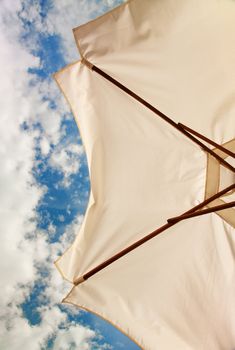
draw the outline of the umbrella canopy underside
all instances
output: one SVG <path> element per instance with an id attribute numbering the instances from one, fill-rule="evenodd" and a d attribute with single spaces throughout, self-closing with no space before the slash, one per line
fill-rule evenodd
<path id="1" fill-rule="evenodd" d="M 83 224 L 72 246 L 55 263 L 65 279 L 72 282 L 118 252 L 166 223 L 167 219 L 181 214 L 235 182 L 234 172 L 223 167 L 218 160 L 203 150 L 183 134 L 84 64 L 79 60 L 56 73 L 55 78 L 70 105 L 80 130 L 87 157 L 91 186 L 90 197 Z M 132 0 L 91 22 L 75 29 L 74 34 L 81 56 L 146 100 L 177 123 L 181 122 L 235 153 L 235 2 L 231 0 L 159 0 Z M 230 208 L 219 212 L 184 220 L 120 258 L 78 286 L 73 286 L 64 301 L 89 310 L 108 320 L 146 350 L 235 349 L 235 210 Z M 209 204 L 211 206 L 234 201 L 234 191 L 230 192 Z M 234 160 L 216 147 L 212 150 L 234 166 Z"/>

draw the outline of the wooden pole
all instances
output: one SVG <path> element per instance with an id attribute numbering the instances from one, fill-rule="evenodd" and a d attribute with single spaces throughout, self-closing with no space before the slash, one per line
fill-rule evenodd
<path id="1" fill-rule="evenodd" d="M 235 201 L 231 201 L 233 202 L 223 204 L 209 208 L 201 210 L 201 211 L 194 212 L 186 214 L 176 217 L 168 219 L 168 223 L 174 223 L 187 219 L 203 215 L 214 212 L 220 211 L 225 209 L 230 208 L 235 206 Z"/>
<path id="2" fill-rule="evenodd" d="M 88 68 L 97 73 L 113 84 L 126 93 L 132 97 L 140 103 L 146 107 L 161 118 L 166 122 L 175 128 L 180 132 L 190 139 L 199 146 L 214 157 L 225 167 L 229 169 L 233 172 L 235 172 L 235 168 L 212 150 L 205 145 L 192 135 L 179 123 L 178 124 L 166 115 L 139 96 L 131 90 L 103 71 L 83 58 L 82 61 Z"/>
<path id="3" fill-rule="evenodd" d="M 84 275 L 74 279 L 74 285 L 77 285 L 83 282 L 98 272 L 102 270 L 117 260 L 124 256 L 130 252 L 156 236 L 161 233 L 165 231 L 176 224 L 179 220 L 177 221 L 169 222 L 166 224 L 158 228 L 154 231 L 127 247 L 111 257 L 95 267 L 88 272 L 84 274 Z M 185 215 L 192 213 L 202 208 L 206 205 L 230 191 L 234 189 L 235 187 L 235 182 L 234 184 L 228 187 L 209 198 L 182 214 L 182 218 Z"/>
<path id="4" fill-rule="evenodd" d="M 224 153 L 234 158 L 235 158 L 235 153 L 231 151 L 223 146 L 217 143 L 196 131 L 188 127 L 181 123 L 178 123 L 179 126 L 184 129 L 198 137 L 202 139 L 208 143 L 212 145 L 223 152 Z"/>

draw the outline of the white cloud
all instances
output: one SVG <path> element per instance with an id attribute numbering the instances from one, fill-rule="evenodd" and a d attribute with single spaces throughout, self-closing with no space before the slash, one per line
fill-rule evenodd
<path id="1" fill-rule="evenodd" d="M 0 124 L 0 135 L 1 139 L 0 152 L 0 165 L 1 169 L 0 176 L 1 218 L 0 222 L 1 242 L 1 266 L 0 270 L 1 276 L 1 298 L 0 303 L 6 302 L 10 300 L 14 297 L 14 290 L 13 286 L 19 283 L 28 283 L 32 281 L 35 276 L 35 270 L 33 264 L 31 247 L 24 242 L 24 238 L 27 233 L 35 229 L 35 224 L 31 221 L 35 216 L 35 208 L 39 200 L 43 194 L 43 189 L 36 184 L 32 175 L 32 169 L 34 162 L 34 157 L 35 133 L 23 132 L 20 127 L 22 122 L 31 118 L 32 108 L 28 83 L 30 79 L 28 71 L 28 67 L 36 67 L 39 63 L 38 59 L 27 52 L 16 39 L 21 29 L 17 25 L 17 17 L 12 8 L 20 9 L 20 1 L 12 1 L 10 9 L 7 1 L 3 1 L 1 5 L 0 28 L 0 44 L 1 48 L 0 65 L 2 67 L 1 76 L 0 93 L 2 97 L 0 100 L 0 109 L 1 113 Z M 10 19 L 15 24 L 12 29 L 7 26 Z"/>
<path id="2" fill-rule="evenodd" d="M 44 138 L 41 138 L 40 143 L 40 147 L 42 155 L 47 156 L 50 151 L 50 145 L 49 141 L 46 137 L 42 137 Z"/>
<path id="3" fill-rule="evenodd" d="M 20 37 L 22 30 L 22 24 L 16 12 L 21 10 L 21 1 L 13 0 L 9 7 L 9 1 L 3 0 L 1 4 L 0 23 L 0 39 L 1 53 L 0 58 L 1 74 L 0 93 L 2 97 L 0 101 L 1 116 L 0 121 L 0 135 L 1 139 L 0 152 L 0 165 L 1 169 L 0 176 L 1 216 L 0 227 L 2 244 L 1 245 L 1 258 L 2 262 L 0 270 L 3 296 L 2 301 L 12 296 L 8 293 L 4 293 L 5 289 L 9 290 L 9 274 L 11 278 L 11 284 L 26 283 L 34 280 L 35 276 L 33 249 L 33 243 L 25 241 L 25 236 L 30 232 L 35 231 L 36 214 L 35 209 L 45 190 L 36 184 L 32 172 L 35 160 L 35 142 L 39 135 L 37 131 L 23 131 L 21 125 L 24 121 L 31 125 L 36 122 L 41 122 L 43 129 L 43 134 L 40 145 L 44 156 L 49 152 L 50 142 L 56 144 L 60 138 L 61 114 L 51 110 L 47 101 L 41 102 L 44 94 L 44 88 L 48 89 L 49 84 L 42 84 L 39 80 L 37 85 L 30 85 L 32 77 L 28 72 L 29 68 L 40 66 L 40 60 L 34 56 L 21 44 Z M 34 238 L 35 243 L 38 238 Z"/>
<path id="4" fill-rule="evenodd" d="M 69 334 L 66 328 L 60 331 L 56 338 L 53 349 L 58 350 L 66 350 L 68 349 L 68 345 L 73 345 L 73 349 L 77 349 L 78 348 L 81 350 L 92 350 L 91 344 L 90 342 L 95 336 L 95 332 L 91 330 L 84 327 L 82 327 L 78 325 L 72 325 L 69 330 Z"/>
<path id="5" fill-rule="evenodd" d="M 58 306 L 58 301 L 62 299 L 68 292 L 71 287 L 61 277 L 59 273 L 53 266 L 53 262 L 64 249 L 70 245 L 81 225 L 84 216 L 78 216 L 71 225 L 67 226 L 65 233 L 60 237 L 60 241 L 48 246 L 43 232 L 38 232 L 38 239 L 31 242 L 26 240 L 25 243 L 31 251 L 30 255 L 35 264 L 37 261 L 41 269 L 43 268 L 44 276 L 37 275 L 42 279 L 41 285 L 45 285 L 45 290 L 40 294 L 42 305 L 38 307 L 35 311 L 39 312 L 41 318 L 41 322 L 32 326 L 23 316 L 19 304 L 26 299 L 30 290 L 30 285 L 16 289 L 12 286 L 11 294 L 11 298 L 8 298 L 8 304 L 2 306 L 1 310 L 0 325 L 0 348 L 5 349 L 18 350 L 23 348 L 33 350 L 38 350 L 45 349 L 48 339 L 54 338 L 53 350 L 79 349 L 89 350 L 96 349 L 103 350 L 113 348 L 108 344 L 98 345 L 97 341 L 100 339 L 100 335 L 90 328 L 82 326 L 74 322 L 69 320 L 68 315 L 76 315 L 80 312 L 77 308 L 65 305 L 62 311 Z"/>
<path id="6" fill-rule="evenodd" d="M 49 245 L 46 233 L 38 230 L 36 209 L 46 190 L 34 181 L 32 170 L 35 165 L 35 145 L 39 146 L 42 154 L 50 157 L 50 165 L 64 173 L 64 185 L 68 186 L 72 175 L 79 171 L 83 150 L 81 146 L 73 144 L 60 145 L 60 140 L 64 136 L 61 124 L 63 116 L 68 114 L 68 110 L 54 82 L 48 79 L 42 81 L 29 73 L 28 68 L 41 68 L 40 59 L 32 54 L 32 49 L 38 48 L 38 36 L 37 32 L 31 32 L 26 41 L 22 42 L 21 36 L 24 30 L 20 17 L 32 22 L 38 31 L 58 34 L 63 38 L 64 51 L 68 52 L 67 57 L 77 58 L 77 53 L 72 35 L 71 28 L 89 19 L 91 15 L 100 14 L 102 5 L 112 6 L 112 1 L 108 0 L 98 3 L 94 1 L 54 0 L 46 18 L 40 16 L 41 6 L 39 1 L 19 0 L 1 0 L 0 15 L 0 44 L 1 50 L 0 61 L 1 71 L 0 96 L 0 135 L 1 139 L 0 152 L 0 189 L 1 207 L 0 212 L 1 252 L 0 282 L 0 349 L 18 350 L 23 348 L 33 350 L 44 348 L 49 337 L 55 337 L 54 350 L 66 350 L 73 346 L 82 350 L 90 350 L 95 342 L 96 333 L 86 327 L 69 323 L 67 314 L 56 305 L 70 289 L 53 266 L 53 260 L 71 244 L 83 217 L 78 217 L 73 224 L 68 227 L 59 242 Z M 41 295 L 43 306 L 37 310 L 41 317 L 41 322 L 32 326 L 24 316 L 20 304 L 26 300 L 35 283 L 40 283 L 46 287 Z M 48 232 L 52 237 L 57 230 L 51 223 Z M 56 109 L 50 109 L 50 100 L 56 100 Z M 36 123 L 40 123 L 42 128 L 35 131 L 32 127 Z M 67 307 L 68 313 L 77 313 L 77 309 Z M 48 276 L 41 277 L 40 271 L 47 272 Z M 31 126 L 22 130 L 22 123 Z M 107 344 L 98 348 L 108 348 Z M 52 153 L 52 144 L 55 148 Z"/>
<path id="7" fill-rule="evenodd" d="M 60 144 L 55 150 L 52 154 L 50 160 L 49 164 L 53 167 L 58 170 L 63 174 L 64 178 L 62 184 L 63 186 L 68 187 L 70 184 L 70 179 L 71 175 L 75 174 L 79 171 L 81 163 L 81 156 L 83 155 L 84 151 L 84 150 L 82 146 L 77 144 L 70 144 L 66 145 Z"/>
<path id="8" fill-rule="evenodd" d="M 80 349 L 83 350 L 91 350 L 91 341 L 95 341 L 96 333 L 88 328 L 74 323 L 70 323 L 65 312 L 61 311 L 58 307 L 55 306 L 51 308 L 48 307 L 42 308 L 42 319 L 40 325 L 31 326 L 26 319 L 22 318 L 19 311 L 11 318 L 8 324 L 8 332 L 4 334 L 4 328 L 0 327 L 0 345 L 1 349 L 5 349 L 18 350 L 22 349 L 39 350 L 43 348 L 45 349 L 46 344 L 49 338 L 55 337 L 55 342 L 53 348 L 55 350 Z M 101 345 L 100 349 L 102 349 Z"/>
<path id="9" fill-rule="evenodd" d="M 1 217 L 0 223 L 1 243 L 0 251 L 1 255 L 1 265 L 0 270 L 1 278 L 0 299 L 1 321 L 0 329 L 1 333 L 0 348 L 5 349 L 40 349 L 40 344 L 52 331 L 56 331 L 57 323 L 51 331 L 44 312 L 42 324 L 33 328 L 22 316 L 19 305 L 25 300 L 38 276 L 37 266 L 44 264 L 48 258 L 50 251 L 45 235 L 37 231 L 36 226 L 37 218 L 36 207 L 45 190 L 35 182 L 32 172 L 35 160 L 35 142 L 39 135 L 37 131 L 22 130 L 21 123 L 32 124 L 37 121 L 42 121 L 44 136 L 41 142 L 41 146 L 44 154 L 48 152 L 49 142 L 56 143 L 60 140 L 60 129 L 61 117 L 59 113 L 51 111 L 47 102 L 42 102 L 43 92 L 42 84 L 30 86 L 31 76 L 28 72 L 29 67 L 36 67 L 40 66 L 40 60 L 29 53 L 21 43 L 19 38 L 22 30 L 22 25 L 15 11 L 21 11 L 21 1 L 12 1 L 2 1 L 0 16 L 0 37 L 1 53 L 0 57 L 1 75 L 0 92 L 1 96 L 0 103 L 1 116 L 0 121 L 0 135 L 1 139 L 0 152 L 0 181 L 1 185 L 0 189 L 1 205 L 0 213 Z M 57 309 L 60 323 L 67 316 L 53 306 L 54 313 Z"/>

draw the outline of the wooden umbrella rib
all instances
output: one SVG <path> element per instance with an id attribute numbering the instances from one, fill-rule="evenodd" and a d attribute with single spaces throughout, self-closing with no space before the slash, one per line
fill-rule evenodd
<path id="1" fill-rule="evenodd" d="M 223 146 L 208 138 L 204 135 L 203 135 L 196 131 L 181 123 L 178 123 L 179 126 L 191 133 L 198 137 L 220 150 L 224 153 L 234 158 L 235 158 L 235 153 L 231 151 Z"/>
<path id="2" fill-rule="evenodd" d="M 204 201 L 193 207 L 189 210 L 183 214 L 177 217 L 183 216 L 183 215 L 192 213 L 201 209 L 210 203 L 226 194 L 227 193 L 235 189 L 235 183 L 218 192 L 212 196 L 204 200 Z"/>
<path id="3" fill-rule="evenodd" d="M 169 222 L 158 228 L 149 234 L 145 236 L 141 239 L 135 242 L 129 246 L 114 255 L 86 273 L 84 275 L 74 279 L 74 285 L 78 285 L 105 268 L 111 264 L 127 254 L 138 247 L 155 237 L 159 234 L 165 231 L 176 224 L 179 220 L 177 221 Z M 181 215 L 182 217 L 186 215 L 194 212 L 202 208 L 209 203 L 227 193 L 235 188 L 235 184 L 233 184 L 202 202 L 196 206 L 187 211 Z M 176 217 L 179 218 L 181 217 Z"/>
<path id="4" fill-rule="evenodd" d="M 229 203 L 226 203 L 216 206 L 199 211 L 186 214 L 176 217 L 168 219 L 168 223 L 176 223 L 183 220 L 199 216 L 223 210 L 234 207 L 235 205 L 235 201 L 233 201 Z"/>
<path id="5" fill-rule="evenodd" d="M 83 58 L 82 62 L 90 69 L 94 71 L 116 86 L 123 91 L 143 105 L 161 118 L 166 122 L 182 133 L 192 141 L 198 145 L 203 149 L 214 157 L 225 167 L 229 169 L 233 172 L 235 172 L 235 168 L 216 153 L 200 141 L 189 132 L 183 124 L 174 122 L 173 120 L 162 112 L 145 100 L 121 83 L 100 69 Z M 191 130 L 193 129 L 186 127 Z M 194 134 L 196 133 L 194 130 Z"/>
<path id="6" fill-rule="evenodd" d="M 186 130 L 178 124 L 179 126 L 179 130 L 186 136 L 201 147 L 203 149 L 218 160 L 220 163 L 222 165 L 230 170 L 235 173 L 235 169 L 231 164 L 226 161 L 216 153 L 197 139 Z"/>

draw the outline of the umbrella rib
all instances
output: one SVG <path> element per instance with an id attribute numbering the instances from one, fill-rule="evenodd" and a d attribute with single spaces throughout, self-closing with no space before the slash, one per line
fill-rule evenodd
<path id="1" fill-rule="evenodd" d="M 235 201 L 233 201 L 229 203 L 226 203 L 209 208 L 187 214 L 184 214 L 180 216 L 168 219 L 167 222 L 170 223 L 174 223 L 187 219 L 203 215 L 210 213 L 219 211 L 230 208 L 235 206 Z"/>
<path id="2" fill-rule="evenodd" d="M 180 216 L 178 216 L 177 221 L 173 220 L 176 218 L 170 218 L 174 221 L 169 222 L 158 228 L 144 237 L 117 253 L 97 266 L 86 273 L 82 276 L 75 278 L 73 282 L 75 286 L 83 282 L 100 271 L 127 254 L 151 239 L 155 237 L 159 234 L 165 231 L 169 228 L 175 225 L 179 221 L 186 219 L 189 214 L 193 213 L 202 208 L 216 199 L 227 193 L 235 188 L 235 183 L 234 183 L 223 190 L 212 196 L 184 213 Z M 216 207 L 218 210 L 218 206 L 215 206 L 210 212 L 216 211 Z M 229 203 L 229 208 L 231 205 L 231 203 Z M 233 202 L 232 206 L 234 206 L 234 202 Z"/>
<path id="3" fill-rule="evenodd" d="M 201 147 L 203 149 L 218 160 L 220 163 L 222 165 L 230 170 L 234 173 L 235 173 L 235 169 L 231 164 L 226 161 L 216 153 L 196 138 L 190 133 L 178 124 L 179 128 L 178 130 L 180 131 L 186 136 Z"/>
<path id="4" fill-rule="evenodd" d="M 153 112 L 160 117 L 166 122 L 175 128 L 182 133 L 192 141 L 198 145 L 203 149 L 214 157 L 225 167 L 229 169 L 233 172 L 235 172 L 235 168 L 212 150 L 205 145 L 192 135 L 189 131 L 185 129 L 182 124 L 174 122 L 173 120 L 152 105 L 121 83 L 88 61 L 84 58 L 82 58 L 82 63 L 87 66 L 90 70 L 94 71 L 116 86 Z"/>
<path id="5" fill-rule="evenodd" d="M 186 130 L 191 133 L 198 137 L 217 148 L 228 155 L 234 158 L 235 158 L 235 153 L 231 151 L 223 146 L 217 143 L 196 131 L 188 127 L 181 123 L 178 123 L 178 125 Z"/>

